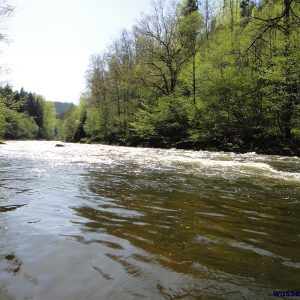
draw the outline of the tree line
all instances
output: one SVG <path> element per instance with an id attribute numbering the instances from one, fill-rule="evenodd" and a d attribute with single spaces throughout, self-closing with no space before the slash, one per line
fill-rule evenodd
<path id="1" fill-rule="evenodd" d="M 55 129 L 53 107 L 39 96 L 28 93 L 1 90 L 0 114 L 1 134 L 7 137 L 31 137 L 50 138 L 54 137 L 73 142 L 95 142 L 122 145 L 195 149 L 212 149 L 230 151 L 251 151 L 292 155 L 300 155 L 300 0 L 203 0 L 199 3 L 195 0 L 155 0 L 151 13 L 142 15 L 131 30 L 122 30 L 118 38 L 103 52 L 92 56 L 86 73 L 87 83 L 86 91 L 81 97 L 79 105 L 70 107 L 60 118 Z"/>
<path id="2" fill-rule="evenodd" d="M 53 103 L 45 100 L 42 96 L 34 94 L 30 92 L 26 92 L 23 88 L 19 91 L 15 91 L 8 85 L 0 88 L 0 138 L 9 139 L 54 139 L 57 133 L 56 128 L 57 121 L 56 118 L 56 110 Z"/>
<path id="3" fill-rule="evenodd" d="M 156 147 L 198 148 L 246 151 L 252 150 L 268 153 L 299 154 L 300 123 L 299 119 L 300 107 L 300 31 L 300 0 L 265 0 L 259 1 L 243 0 L 201 1 L 186 0 L 184 1 L 156 1 L 150 14 L 144 14 L 131 30 L 123 30 L 120 35 L 105 52 L 92 56 L 87 74 L 87 92 L 82 96 L 79 106 L 69 109 L 61 123 L 60 137 L 69 141 L 88 141 L 124 145 L 138 145 Z"/>

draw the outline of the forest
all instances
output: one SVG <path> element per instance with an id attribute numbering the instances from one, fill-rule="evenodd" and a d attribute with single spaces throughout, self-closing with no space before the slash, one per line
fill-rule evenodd
<path id="1" fill-rule="evenodd" d="M 57 113 L 53 102 L 47 101 L 41 96 L 30 92 L 26 92 L 23 88 L 19 91 L 14 91 L 11 86 L 5 85 L 4 87 L 0 87 L 0 138 L 9 139 L 54 139 L 57 134 Z"/>
<path id="2" fill-rule="evenodd" d="M 55 114 L 51 105 L 38 96 L 21 92 L 14 95 L 5 88 L 1 88 L 0 116 L 9 126 L 3 127 L 4 122 L 0 120 L 0 134 L 6 138 L 57 138 L 70 142 L 83 142 L 133 146 L 216 150 L 291 155 L 300 155 L 300 0 L 231 0 L 199 1 L 193 0 L 171 1 L 154 1 L 152 11 L 142 15 L 131 30 L 123 30 L 105 51 L 92 56 L 86 73 L 87 85 L 78 105 L 72 106 L 62 115 L 60 120 L 54 121 Z M 37 108 L 30 109 L 32 102 Z M 3 106 L 8 112 L 3 115 Z"/>

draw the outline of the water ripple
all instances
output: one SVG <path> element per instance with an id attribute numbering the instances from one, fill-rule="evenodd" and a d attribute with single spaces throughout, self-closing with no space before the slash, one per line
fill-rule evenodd
<path id="1" fill-rule="evenodd" d="M 296 157 L 287 157 L 260 155 L 253 153 L 239 154 L 218 152 L 128 148 L 98 145 L 85 145 L 67 144 L 61 148 L 55 148 L 56 142 L 8 142 L 0 150 L 0 297 L 7 294 L 18 300 L 33 299 L 51 300 L 56 299 L 167 299 L 183 298 L 210 299 L 265 299 L 277 288 L 296 289 L 300 274 L 300 205 L 300 159 Z"/>

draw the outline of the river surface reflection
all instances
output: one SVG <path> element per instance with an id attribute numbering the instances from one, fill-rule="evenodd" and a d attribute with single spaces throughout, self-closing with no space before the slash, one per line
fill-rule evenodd
<path id="1" fill-rule="evenodd" d="M 200 152 L 177 150 L 146 149 L 92 145 L 65 144 L 65 147 L 55 148 L 55 142 L 10 142 L 0 146 L 0 299 L 34 300 L 131 299 L 261 299 L 272 298 L 273 290 L 300 290 L 300 159 L 295 157 L 266 156 L 253 153 L 239 154 L 216 152 Z"/>

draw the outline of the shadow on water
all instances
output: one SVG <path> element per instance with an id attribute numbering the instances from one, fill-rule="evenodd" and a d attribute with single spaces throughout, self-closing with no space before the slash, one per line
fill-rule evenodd
<path id="1" fill-rule="evenodd" d="M 7 263 L 7 267 L 2 268 L 4 271 L 15 274 L 19 272 L 22 265 L 22 263 L 16 256 L 14 252 L 8 254 L 3 257 L 1 257 L 1 260 Z"/>
<path id="2" fill-rule="evenodd" d="M 24 204 L 20 204 L 22 205 L 12 205 L 4 206 L 0 206 L 0 212 L 6 212 L 13 211 L 26 205 Z"/>
<path id="3" fill-rule="evenodd" d="M 182 278 L 182 288 L 185 281 L 189 283 L 184 289 L 191 295 L 202 296 L 201 288 L 206 288 L 205 295 L 221 296 L 228 291 L 234 296 L 265 295 L 278 288 L 292 289 L 298 286 L 300 271 L 300 221 L 299 190 L 294 184 L 270 180 L 263 183 L 247 178 L 228 180 L 221 177 L 201 177 L 189 174 L 177 174 L 173 172 L 150 171 L 144 174 L 125 174 L 120 170 L 108 175 L 100 170 L 93 170 L 86 177 L 89 192 L 83 196 L 87 201 L 86 205 L 74 208 L 77 214 L 86 220 L 79 224 L 86 238 L 76 239 L 83 244 L 98 243 L 115 250 L 116 254 L 106 253 L 109 258 L 119 263 L 129 275 L 145 278 L 150 275 L 145 270 L 158 266 L 166 271 L 170 278 L 175 274 Z M 167 285 L 159 283 L 156 287 L 165 296 L 173 297 L 183 295 L 183 290 L 178 291 L 178 282 L 170 280 Z M 88 233 L 92 236 L 105 235 L 116 242 L 101 241 L 94 238 L 88 239 Z M 157 280 L 164 282 L 160 275 L 155 274 Z M 212 291 L 209 287 L 212 282 L 214 287 Z"/>
<path id="4" fill-rule="evenodd" d="M 9 282 L 9 278 L 16 277 L 22 267 L 22 263 L 19 258 L 18 258 L 14 252 L 5 255 L 1 255 L 0 258 L 0 268 L 1 272 L 0 281 L 1 285 L 0 290 L 0 299 L 3 300 L 14 300 L 16 299 L 12 296 L 10 294 L 5 288 L 5 284 L 3 283 Z"/>

